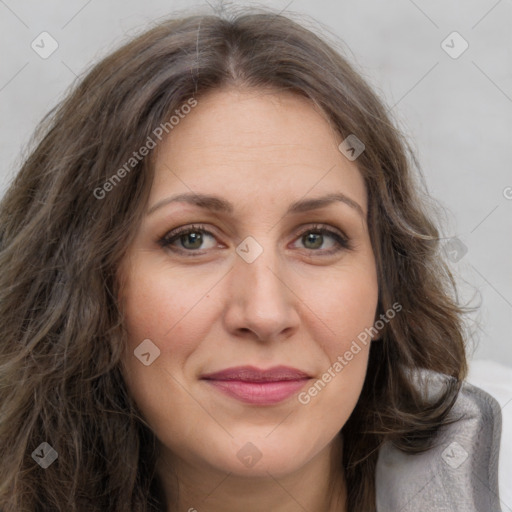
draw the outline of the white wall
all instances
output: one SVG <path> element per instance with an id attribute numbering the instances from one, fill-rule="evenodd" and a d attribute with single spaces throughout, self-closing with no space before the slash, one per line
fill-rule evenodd
<path id="1" fill-rule="evenodd" d="M 348 56 L 391 106 L 393 114 L 414 141 L 430 193 L 450 210 L 444 236 L 458 238 L 468 250 L 461 259 L 461 246 L 452 245 L 453 266 L 462 284 L 463 295 L 468 298 L 477 290 L 481 295 L 482 306 L 475 318 L 476 358 L 485 358 L 512 365 L 512 340 L 509 335 L 509 320 L 512 316 L 512 170 L 512 3 L 508 0 L 424 1 L 420 0 L 354 1 L 314 0 L 276 0 L 259 3 L 287 12 L 304 13 L 318 20 L 317 31 L 329 30 L 344 41 L 351 51 Z M 0 188 L 2 192 L 15 171 L 22 150 L 37 122 L 63 95 L 76 76 L 130 35 L 140 31 L 148 21 L 171 14 L 174 10 L 196 5 L 209 9 L 207 2 L 194 2 L 153 0 L 67 1 L 5 0 L 0 3 L 0 34 L 3 51 L 0 61 L 0 101 L 2 116 L 0 143 Z M 60 46 L 48 59 L 42 59 L 31 47 L 31 42 L 43 31 L 50 33 Z M 440 44 L 452 31 L 458 31 L 470 46 L 456 59 L 449 57 Z M 461 41 L 447 41 L 454 53 L 461 48 Z M 221 3 L 210 0 L 215 8 Z"/>

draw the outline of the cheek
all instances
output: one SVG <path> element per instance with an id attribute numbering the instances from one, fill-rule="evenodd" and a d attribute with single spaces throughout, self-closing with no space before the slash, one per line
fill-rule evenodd
<path id="1" fill-rule="evenodd" d="M 189 411 L 192 404 L 187 394 L 182 392 L 180 384 L 184 382 L 183 373 L 184 362 L 197 347 L 198 342 L 204 334 L 202 330 L 204 326 L 208 326 L 208 322 L 202 323 L 193 314 L 200 305 L 199 301 L 208 289 L 198 291 L 196 287 L 186 286 L 185 277 L 175 272 L 171 281 L 168 276 L 170 271 L 153 261 L 149 264 L 133 263 L 126 280 L 121 299 L 125 316 L 125 324 L 128 335 L 127 348 L 122 360 L 123 376 L 131 394 L 145 418 L 156 433 L 164 436 L 165 429 L 177 433 L 186 429 L 180 421 L 182 414 L 176 414 L 175 421 L 170 422 L 168 417 L 161 412 L 166 410 Z M 160 350 L 159 356 L 147 367 L 134 354 L 134 350 L 146 339 L 151 340 Z M 201 307 L 201 313 L 205 313 L 205 308 Z"/>
<path id="2" fill-rule="evenodd" d="M 334 423 L 344 423 L 358 400 L 365 378 L 372 332 L 378 301 L 378 286 L 376 272 L 370 264 L 355 271 L 353 267 L 339 273 L 337 278 L 325 283 L 322 292 L 318 288 L 310 289 L 307 302 L 312 305 L 317 320 L 309 325 L 315 325 L 317 330 L 309 334 L 319 344 L 325 357 L 322 361 L 322 372 L 318 377 L 320 381 L 305 391 L 303 404 L 311 399 L 311 410 L 322 411 L 329 410 L 338 412 L 333 416 Z"/>
<path id="3" fill-rule="evenodd" d="M 123 303 L 125 314 L 125 321 L 129 337 L 129 346 L 133 349 L 144 339 L 149 338 L 158 346 L 163 353 L 169 350 L 170 341 L 172 340 L 172 348 L 174 356 L 178 356 L 201 335 L 203 323 L 197 321 L 194 311 L 201 310 L 202 317 L 207 315 L 208 304 L 206 296 L 210 284 L 203 281 L 203 285 L 196 283 L 192 286 L 186 275 L 172 271 L 172 279 L 169 278 L 170 269 L 162 268 L 157 263 L 153 265 L 134 265 L 131 270 L 130 278 L 127 280 L 123 296 Z M 190 346 L 189 351 L 194 347 Z"/>
<path id="4" fill-rule="evenodd" d="M 171 268 L 158 257 L 148 257 L 148 253 L 142 252 L 131 259 L 121 298 L 125 314 L 125 323 L 128 333 L 128 349 L 125 359 L 134 377 L 144 368 L 144 376 L 150 372 L 133 356 L 133 351 L 144 339 L 151 339 L 161 351 L 160 363 L 176 371 L 198 347 L 200 340 L 207 338 L 219 314 L 219 303 L 215 298 L 222 286 L 213 291 L 212 300 L 208 296 L 220 277 L 213 272 L 202 272 L 200 268 L 180 269 Z M 290 275 L 291 285 L 299 299 L 297 306 L 301 311 L 301 330 L 322 351 L 311 350 L 321 367 L 332 364 L 338 356 L 350 349 L 351 343 L 362 332 L 373 325 L 378 297 L 378 289 L 375 268 L 369 255 L 355 262 L 351 261 L 330 272 L 321 272 L 316 268 Z M 357 369 L 364 373 L 366 354 L 362 349 L 347 375 Z"/>
<path id="5" fill-rule="evenodd" d="M 340 354 L 349 348 L 353 339 L 374 325 L 378 299 L 378 287 L 376 273 L 370 265 L 355 271 L 354 267 L 343 270 L 336 275 L 326 279 L 322 286 L 303 288 L 303 297 L 308 298 L 304 301 L 311 309 L 311 318 L 316 317 L 316 323 L 312 320 L 309 325 L 316 325 L 316 332 L 310 333 L 312 338 L 318 340 L 324 351 L 332 361 Z"/>

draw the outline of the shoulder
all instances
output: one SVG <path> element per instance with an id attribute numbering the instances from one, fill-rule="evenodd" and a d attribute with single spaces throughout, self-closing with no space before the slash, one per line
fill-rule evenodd
<path id="1" fill-rule="evenodd" d="M 377 510 L 381 512 L 410 512 L 420 510 L 435 512 L 448 510 L 470 512 L 501 512 L 498 485 L 498 467 L 502 422 L 501 407 L 497 400 L 483 389 L 466 381 L 463 385 L 449 417 L 459 420 L 439 430 L 431 450 L 417 454 L 404 453 L 388 442 L 380 448 L 376 471 L 376 488 Z M 436 379 L 426 382 L 425 375 L 437 377 L 433 372 L 425 372 L 419 378 L 418 385 L 424 386 L 428 393 L 435 393 L 435 385 L 426 386 Z"/>

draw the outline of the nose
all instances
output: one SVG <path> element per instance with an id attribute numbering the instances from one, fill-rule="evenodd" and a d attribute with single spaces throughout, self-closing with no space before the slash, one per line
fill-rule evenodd
<path id="1" fill-rule="evenodd" d="M 294 294 L 289 272 L 285 271 L 282 263 L 271 249 L 265 248 L 253 262 L 249 262 L 237 255 L 234 263 L 234 267 L 229 274 L 229 295 L 225 312 L 224 319 L 227 329 L 233 336 L 254 338 L 259 341 L 268 342 L 286 338 L 291 336 L 297 331 L 300 320 L 298 309 L 301 300 Z"/>

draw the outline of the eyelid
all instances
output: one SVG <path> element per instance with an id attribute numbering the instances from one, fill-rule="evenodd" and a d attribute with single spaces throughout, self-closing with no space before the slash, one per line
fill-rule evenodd
<path id="1" fill-rule="evenodd" d="M 335 239 L 338 245 L 337 249 L 319 251 L 304 249 L 307 251 L 312 252 L 316 252 L 327 255 L 334 254 L 342 250 L 351 251 L 354 249 L 351 238 L 345 234 L 342 230 L 329 224 L 314 223 L 305 225 L 303 229 L 299 233 L 297 240 L 306 233 L 310 232 L 314 232 L 330 236 Z"/>
<path id="2" fill-rule="evenodd" d="M 327 256 L 343 251 L 351 251 L 354 249 L 351 239 L 340 229 L 329 224 L 315 223 L 310 223 L 299 226 L 299 233 L 295 236 L 294 240 L 298 240 L 305 234 L 310 232 L 329 236 L 335 240 L 336 248 L 328 250 L 314 249 L 309 249 L 305 248 L 301 250 L 311 253 L 316 253 L 320 256 L 324 255 Z M 158 239 L 158 244 L 164 248 L 168 248 L 174 252 L 185 254 L 191 256 L 200 256 L 210 249 L 189 250 L 176 247 L 171 247 L 171 243 L 175 242 L 181 236 L 193 232 L 199 232 L 204 233 L 218 239 L 218 236 L 203 223 L 180 226 L 169 231 L 163 236 Z"/>
<path id="3" fill-rule="evenodd" d="M 175 228 L 169 231 L 163 236 L 158 239 L 158 244 L 165 248 L 169 248 L 174 251 L 180 253 L 193 254 L 200 255 L 204 253 L 199 250 L 193 251 L 175 247 L 171 249 L 171 242 L 175 241 L 181 236 L 188 233 L 193 232 L 198 232 L 205 233 L 217 239 L 217 235 L 209 229 L 207 229 L 206 225 L 200 224 L 189 224 L 191 225 L 186 225 Z"/>

